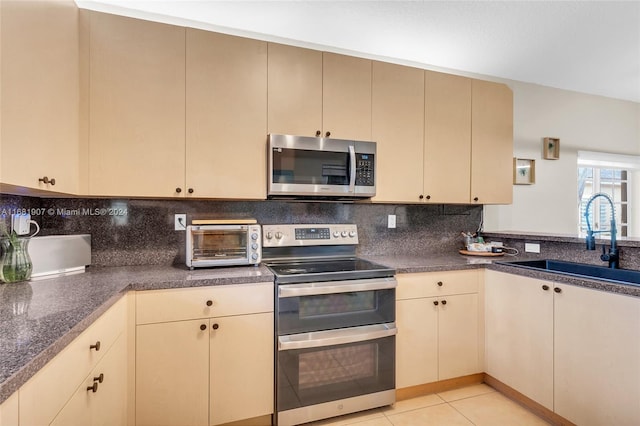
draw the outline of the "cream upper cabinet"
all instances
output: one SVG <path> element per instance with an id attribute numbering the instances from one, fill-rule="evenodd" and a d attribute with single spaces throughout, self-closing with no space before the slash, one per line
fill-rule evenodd
<path id="1" fill-rule="evenodd" d="M 480 204 L 512 204 L 513 167 L 513 94 L 510 88 L 503 84 L 477 80 L 472 80 L 472 139 L 471 162 L 471 201 Z"/>
<path id="2" fill-rule="evenodd" d="M 371 61 L 364 59 L 278 44 L 270 43 L 268 49 L 268 132 L 306 136 L 321 136 L 342 139 L 371 140 Z"/>
<path id="3" fill-rule="evenodd" d="M 553 309 L 553 285 L 547 282 L 526 277 L 494 271 L 487 270 L 485 284 L 485 351 L 485 372 L 549 409 L 553 410 L 553 338 L 554 332 Z"/>
<path id="4" fill-rule="evenodd" d="M 480 347 L 481 331 L 481 311 L 479 305 L 479 270 L 398 274 L 396 323 L 398 328 L 398 335 L 396 339 L 396 384 L 398 389 L 482 372 Z"/>
<path id="5" fill-rule="evenodd" d="M 185 170 L 185 28 L 101 13 L 90 13 L 89 132 L 89 195 L 150 196 L 168 197 L 184 194 Z"/>
<path id="6" fill-rule="evenodd" d="M 2 71 L 0 79 L 0 113 L 2 120 L 0 131 L 0 183 L 64 193 L 78 193 L 80 189 L 79 178 L 80 168 L 79 109 L 80 95 L 79 64 L 80 59 L 79 36 L 79 12 L 74 2 L 51 2 L 1 1 L 0 5 L 1 11 L 1 23 L 0 50 L 2 54 Z"/>
<path id="7" fill-rule="evenodd" d="M 418 200 L 418 195 L 422 193 L 423 167 L 424 115 L 424 70 L 381 62 L 374 61 L 372 80 L 372 140 L 377 142 L 376 175 L 376 195 L 373 201 L 382 202 L 413 202 Z"/>
<path id="8" fill-rule="evenodd" d="M 555 283 L 560 293 L 554 293 L 554 411 L 576 424 L 585 426 L 608 425 L 640 425 L 640 299 L 628 296 Z"/>
<path id="9" fill-rule="evenodd" d="M 325 52 L 323 52 L 323 101 L 322 106 L 323 116 L 323 135 L 338 139 L 371 140 L 371 107 L 372 61 L 354 57 Z"/>
<path id="10" fill-rule="evenodd" d="M 237 37 L 187 28 L 186 33 L 186 196 L 249 199 L 266 199 L 266 189 L 267 81 L 267 42 Z"/>
<path id="11" fill-rule="evenodd" d="M 316 136 L 316 132 L 322 132 L 322 52 L 274 43 L 268 43 L 268 133 L 274 133 L 307 136 Z"/>
<path id="12" fill-rule="evenodd" d="M 420 193 L 420 199 L 433 203 L 468 203 L 470 199 L 471 171 L 471 131 L 472 127 L 471 116 L 471 92 L 472 80 L 468 78 L 429 71 L 425 71 L 424 122 L 425 133 L 424 142 L 424 189 Z"/>

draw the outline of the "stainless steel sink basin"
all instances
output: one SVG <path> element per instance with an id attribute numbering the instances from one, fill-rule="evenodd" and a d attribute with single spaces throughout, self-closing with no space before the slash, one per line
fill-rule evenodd
<path id="1" fill-rule="evenodd" d="M 613 269 L 594 265 L 577 263 L 557 260 L 532 260 L 530 261 L 521 261 L 509 262 L 501 261 L 496 263 L 537 270 L 587 278 L 604 280 L 618 282 L 631 285 L 640 286 L 640 271 L 624 269 Z"/>

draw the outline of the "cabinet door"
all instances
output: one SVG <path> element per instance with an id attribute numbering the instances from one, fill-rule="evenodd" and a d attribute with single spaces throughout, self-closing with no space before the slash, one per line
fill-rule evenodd
<path id="1" fill-rule="evenodd" d="M 322 52 L 274 43 L 268 43 L 268 133 L 274 133 L 307 136 L 316 136 L 316 132 L 322 130 Z"/>
<path id="2" fill-rule="evenodd" d="M 267 73 L 267 46 L 265 42 L 192 29 L 186 29 L 186 178 L 187 196 L 262 199 L 266 198 Z"/>
<path id="3" fill-rule="evenodd" d="M 216 425 L 271 414 L 273 410 L 274 363 L 273 313 L 264 313 L 260 314 L 243 315 L 211 319 L 210 358 L 210 425 Z"/>
<path id="4" fill-rule="evenodd" d="M 185 170 L 185 28 L 101 13 L 92 13 L 90 24 L 90 100 L 89 191 L 91 195 L 148 196 L 177 196 L 176 188 L 180 188 L 180 194 L 184 194 Z"/>
<path id="5" fill-rule="evenodd" d="M 323 95 L 322 99 L 323 135 L 330 131 L 330 137 L 341 139 L 371 140 L 371 97 L 372 61 L 364 59 L 324 52 L 323 57 Z"/>
<path id="6" fill-rule="evenodd" d="M 0 115 L 2 119 L 0 153 L 0 182 L 30 188 L 69 193 L 79 193 L 79 110 L 80 93 L 79 76 L 79 14 L 74 2 L 51 2 L 1 1 L 0 5 L 2 17 L 2 35 L 0 39 L 2 59 Z M 55 180 L 55 185 L 41 183 L 39 179 L 45 177 Z"/>
<path id="7" fill-rule="evenodd" d="M 74 395 L 52 422 L 51 426 L 85 426 L 89 425 L 96 426 L 125 426 L 127 422 L 127 349 L 125 336 L 121 335 L 118 340 L 95 368 L 79 387 Z M 96 393 L 87 388 L 95 386 Z M 102 381 L 96 380 L 100 376 Z"/>
<path id="8" fill-rule="evenodd" d="M 136 422 L 137 426 L 182 425 L 208 425 L 209 393 L 209 319 L 142 325 L 136 327 Z"/>
<path id="9" fill-rule="evenodd" d="M 443 380 L 483 372 L 480 365 L 479 342 L 478 301 L 478 294 L 445 296 L 439 299 L 438 338 L 439 380 Z"/>
<path id="10" fill-rule="evenodd" d="M 434 305 L 436 298 L 419 298 L 417 299 L 400 300 L 396 302 L 396 321 L 398 332 L 396 339 L 396 387 L 401 388 L 434 382 L 438 380 L 438 306 Z"/>
<path id="11" fill-rule="evenodd" d="M 424 182 L 424 201 L 435 203 L 468 203 L 470 198 L 471 142 L 471 79 L 454 75 L 425 71 L 425 95 Z"/>
<path id="12" fill-rule="evenodd" d="M 516 275 L 487 270 L 485 284 L 485 346 L 486 350 L 485 363 L 485 371 L 490 375 L 553 411 L 553 349 L 554 323 L 552 283 Z M 542 287 L 547 285 L 547 291 Z"/>
<path id="13" fill-rule="evenodd" d="M 555 308 L 554 365 L 555 370 L 554 385 L 555 412 L 578 425 L 640 425 L 640 299 L 578 287 L 556 284 L 562 291 L 554 295 Z"/>
<path id="14" fill-rule="evenodd" d="M 18 392 L 16 392 L 2 403 L 0 405 L 0 426 L 17 426 L 19 423 L 19 396 Z"/>
<path id="15" fill-rule="evenodd" d="M 424 85 L 423 70 L 392 64 L 373 61 L 372 98 L 372 139 L 377 142 L 376 179 L 377 194 L 373 201 L 384 202 L 418 202 L 423 186 L 423 158 L 422 154 L 424 137 Z"/>
<path id="16" fill-rule="evenodd" d="M 472 80 L 472 139 L 471 162 L 471 201 L 483 204 L 508 204 L 512 202 L 513 167 L 512 163 L 513 153 L 513 95 L 511 89 L 505 85 L 486 81 Z"/>

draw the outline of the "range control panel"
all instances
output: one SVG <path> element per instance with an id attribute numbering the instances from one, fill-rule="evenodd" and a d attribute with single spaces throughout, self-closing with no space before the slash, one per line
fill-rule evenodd
<path id="1" fill-rule="evenodd" d="M 354 245 L 358 244 L 357 224 L 285 224 L 281 225 L 262 225 L 263 247 L 279 247 L 302 246 L 327 245 Z"/>

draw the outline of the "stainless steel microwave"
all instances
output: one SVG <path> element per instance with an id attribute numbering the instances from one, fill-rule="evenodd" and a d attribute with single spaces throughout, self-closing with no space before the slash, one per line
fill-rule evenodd
<path id="1" fill-rule="evenodd" d="M 209 267 L 239 265 L 256 265 L 261 262 L 262 250 L 261 226 L 257 224 L 240 224 L 222 223 L 200 224 L 196 225 L 192 224 L 187 227 L 186 238 L 186 265 L 192 269 L 198 267 Z"/>
<path id="2" fill-rule="evenodd" d="M 273 198 L 294 197 L 327 198 L 370 198 L 376 195 L 376 142 L 274 134 L 268 136 L 268 197 Z"/>

